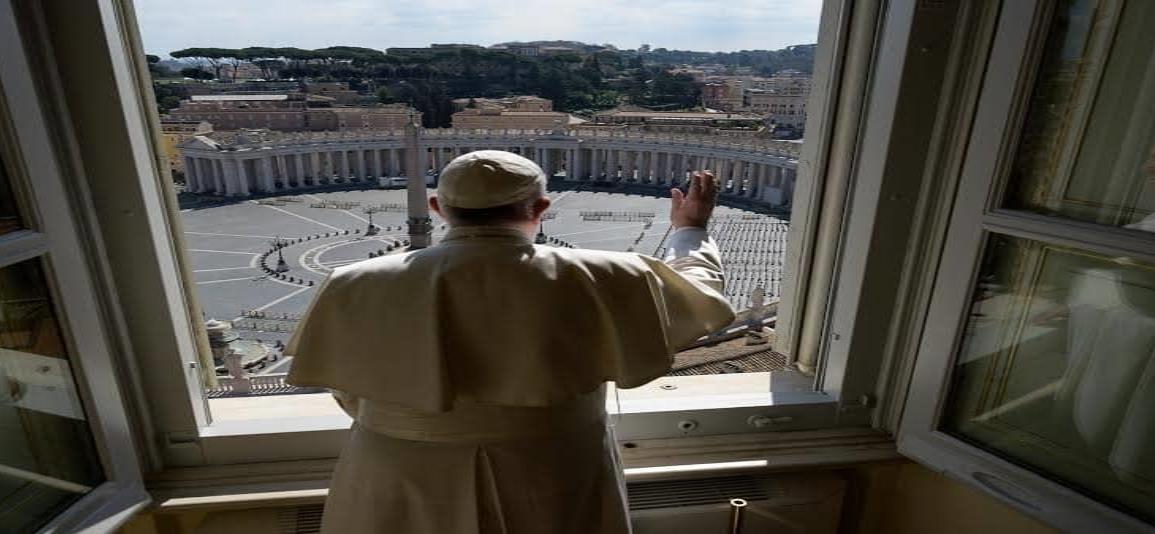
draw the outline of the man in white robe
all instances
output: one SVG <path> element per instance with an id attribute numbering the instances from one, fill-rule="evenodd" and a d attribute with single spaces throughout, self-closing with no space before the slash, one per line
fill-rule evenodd
<path id="1" fill-rule="evenodd" d="M 457 158 L 444 169 L 430 207 L 448 221 L 451 229 L 441 242 L 430 248 L 372 259 L 336 269 L 322 287 L 285 352 L 295 357 L 288 381 L 296 385 L 328 387 L 355 422 L 333 477 L 325 510 L 324 533 L 470 534 L 613 534 L 630 532 L 622 475 L 613 433 L 606 426 L 605 381 L 626 388 L 642 385 L 668 372 L 674 353 L 702 336 L 729 325 L 735 316 L 721 292 L 724 280 L 717 247 L 705 231 L 718 192 L 710 172 L 694 173 L 688 193 L 672 189 L 671 232 L 664 261 L 643 255 L 534 245 L 532 239 L 550 202 L 545 195 L 546 177 L 535 163 L 506 151 L 476 151 Z"/>

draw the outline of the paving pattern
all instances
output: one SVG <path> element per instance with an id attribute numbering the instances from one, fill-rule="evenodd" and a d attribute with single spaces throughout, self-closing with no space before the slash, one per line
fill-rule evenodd
<path id="1" fill-rule="evenodd" d="M 390 208 L 405 204 L 405 190 L 374 190 L 323 192 L 245 201 L 182 211 L 186 244 L 204 317 L 231 320 L 242 338 L 271 342 L 287 340 L 324 278 L 336 267 L 368 259 L 370 254 L 390 253 L 405 246 L 405 212 Z M 554 203 L 545 223 L 545 231 L 557 245 L 661 255 L 669 228 L 668 199 L 649 195 L 599 191 L 566 190 L 551 193 Z M 771 296 L 778 293 L 788 222 L 771 216 L 720 205 L 711 231 L 720 245 L 732 283 L 727 295 L 738 309 L 748 305 L 750 291 L 761 286 Z M 447 226 L 434 215 L 434 241 L 444 235 Z M 377 235 L 365 236 L 370 218 L 382 230 Z M 276 272 L 282 256 L 288 271 Z"/>

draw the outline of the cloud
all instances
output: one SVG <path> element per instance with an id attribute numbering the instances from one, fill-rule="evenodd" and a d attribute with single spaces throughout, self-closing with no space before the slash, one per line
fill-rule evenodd
<path id="1" fill-rule="evenodd" d="M 777 49 L 790 45 L 816 42 L 821 0 L 736 0 L 725 3 L 697 0 L 592 0 L 585 2 L 552 0 L 525 2 L 498 0 L 452 0 L 396 2 L 365 0 L 199 0 L 194 4 L 164 0 L 136 0 L 135 7 L 146 50 L 157 55 L 192 46 L 244 47 L 249 46 L 292 46 L 309 49 L 337 45 L 362 46 L 379 49 L 398 46 L 426 46 L 431 43 L 461 42 L 485 45 L 512 40 L 570 39 L 593 43 L 610 43 L 622 48 L 634 48 L 643 43 L 674 49 L 708 50 Z"/>

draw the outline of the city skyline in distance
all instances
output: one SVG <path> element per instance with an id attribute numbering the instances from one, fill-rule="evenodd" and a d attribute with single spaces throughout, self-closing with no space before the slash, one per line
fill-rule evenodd
<path id="1" fill-rule="evenodd" d="M 369 0 L 334 0 L 318 11 L 318 4 L 301 0 L 278 1 L 274 9 L 265 9 L 253 0 L 202 0 L 193 19 L 187 7 L 164 0 L 136 0 L 135 9 L 147 52 L 164 56 L 173 51 L 190 47 L 244 48 L 250 46 L 294 47 L 313 49 L 340 45 L 361 46 L 383 50 L 390 47 L 423 47 L 433 43 L 467 43 L 485 46 L 510 41 L 571 40 L 633 49 L 644 43 L 656 48 L 702 51 L 772 50 L 816 42 L 821 0 L 771 0 L 759 2 L 743 0 L 721 4 L 697 0 L 683 0 L 674 2 L 603 0 L 578 5 L 551 0 L 522 6 L 495 0 L 419 2 L 382 4 Z"/>

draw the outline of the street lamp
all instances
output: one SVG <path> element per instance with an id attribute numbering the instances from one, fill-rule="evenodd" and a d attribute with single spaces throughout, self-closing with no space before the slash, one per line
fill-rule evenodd
<path id="1" fill-rule="evenodd" d="M 373 224 L 373 213 L 380 211 L 374 207 L 368 207 L 363 210 L 369 217 L 368 225 L 364 235 L 369 236 L 378 235 L 380 228 Z"/>
<path id="2" fill-rule="evenodd" d="M 535 238 L 535 244 L 545 244 L 549 241 L 544 231 L 544 221 L 539 223 L 539 231 Z"/>
<path id="3" fill-rule="evenodd" d="M 277 236 L 273 241 L 273 245 L 276 249 L 278 253 L 278 262 L 276 268 L 273 270 L 277 273 L 284 273 L 289 271 L 290 269 L 283 256 L 283 248 L 287 245 L 287 241 L 282 240 L 281 236 Z"/>

